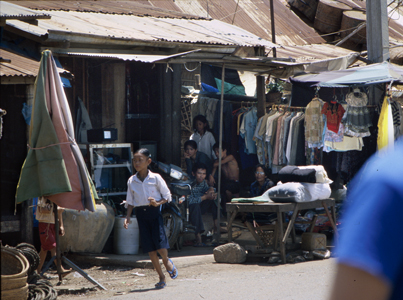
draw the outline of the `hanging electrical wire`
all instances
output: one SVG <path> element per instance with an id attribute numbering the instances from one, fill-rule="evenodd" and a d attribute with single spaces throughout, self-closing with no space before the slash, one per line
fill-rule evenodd
<path id="1" fill-rule="evenodd" d="M 199 66 L 196 66 L 194 69 L 190 70 L 192 69 L 188 69 L 187 65 L 186 67 L 186 61 L 184 64 L 184 68 L 189 72 L 193 72 L 198 69 Z"/>

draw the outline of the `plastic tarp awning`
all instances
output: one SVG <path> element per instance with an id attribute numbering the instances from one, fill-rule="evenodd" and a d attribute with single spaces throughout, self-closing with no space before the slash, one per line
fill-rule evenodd
<path id="1" fill-rule="evenodd" d="M 389 62 L 383 62 L 365 66 L 335 71 L 329 71 L 313 74 L 305 74 L 289 78 L 292 83 L 311 83 L 311 86 L 330 87 L 364 86 L 362 85 L 386 83 L 393 81 L 403 82 L 403 67 Z"/>

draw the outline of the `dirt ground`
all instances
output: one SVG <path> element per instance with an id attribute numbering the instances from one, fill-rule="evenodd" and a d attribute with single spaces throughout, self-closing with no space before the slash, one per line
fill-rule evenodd
<path id="1" fill-rule="evenodd" d="M 224 299 L 233 290 L 251 280 L 249 284 L 252 288 L 260 279 L 267 278 L 267 274 L 273 274 L 273 282 L 278 281 L 280 287 L 286 281 L 292 283 L 293 276 L 301 276 L 301 274 L 310 274 L 310 283 L 301 282 L 301 277 L 296 277 L 294 285 L 301 285 L 301 289 L 306 291 L 308 299 L 321 299 L 319 298 L 310 298 L 310 288 L 317 287 L 317 281 L 323 281 L 323 277 L 328 279 L 333 271 L 333 267 L 329 260 L 305 262 L 294 264 L 269 264 L 267 258 L 251 258 L 244 264 L 219 264 L 214 261 L 213 248 L 197 248 L 191 247 L 185 247 L 181 253 L 171 249 L 169 254 L 179 271 L 178 279 L 172 280 L 162 265 L 163 270 L 166 275 L 167 288 L 163 289 L 165 294 L 169 290 L 182 289 L 182 297 L 174 296 L 178 299 L 189 299 L 184 295 L 189 292 L 190 286 L 194 285 L 192 292 L 197 292 L 201 295 L 217 282 L 224 280 L 221 284 L 228 286 L 228 291 L 222 290 Z M 135 268 L 128 265 L 107 264 L 101 266 L 92 264 L 86 260 L 76 265 L 108 290 L 103 290 L 83 277 L 74 270 L 59 282 L 55 267 L 45 273 L 52 278 L 48 279 L 58 292 L 58 299 L 126 299 L 135 295 L 137 299 L 159 299 L 154 286 L 158 281 L 158 275 L 153 269 Z M 249 232 L 245 229 L 236 241 L 244 246 L 250 242 L 255 243 Z M 295 293 L 291 293 L 289 298 L 283 297 L 284 291 L 280 288 L 277 292 L 279 296 L 271 299 L 294 299 Z M 329 284 L 326 280 L 322 287 L 322 294 L 326 294 Z M 226 281 L 226 278 L 234 278 L 236 281 Z M 249 299 L 261 299 L 259 295 Z M 277 285 L 273 283 L 273 288 L 277 289 Z M 243 295 L 248 299 L 249 294 Z M 290 276 L 290 271 L 295 274 Z M 314 266 L 318 264 L 318 270 Z M 193 297 L 193 293 L 187 296 Z M 215 281 L 211 280 L 216 277 Z"/>
<path id="2" fill-rule="evenodd" d="M 177 264 L 179 275 L 177 279 L 173 280 L 166 276 L 167 287 L 162 290 L 156 290 L 154 286 L 158 279 L 155 271 L 151 269 L 143 269 L 120 266 L 85 266 L 81 264 L 82 269 L 106 288 L 106 291 L 95 287 L 91 283 L 74 272 L 65 277 L 61 285 L 57 286 L 58 278 L 51 279 L 55 289 L 59 291 L 58 299 L 76 300 L 81 299 L 150 299 L 233 299 L 312 300 L 325 300 L 331 286 L 332 277 L 335 271 L 334 259 L 318 260 L 300 263 L 290 264 L 271 265 L 264 261 L 249 262 L 242 264 L 221 264 L 215 263 L 212 255 L 206 255 L 204 261 L 196 264 L 186 263 Z"/>
<path id="3" fill-rule="evenodd" d="M 60 284 L 56 271 L 47 272 L 52 278 L 50 281 L 58 292 L 58 299 L 70 299 L 74 296 L 80 296 L 85 299 L 92 299 L 107 298 L 115 296 L 127 294 L 131 291 L 137 289 L 153 288 L 158 278 L 155 271 L 152 269 L 142 269 L 123 266 L 98 266 L 84 265 L 80 264 L 80 268 L 100 284 L 108 290 L 104 290 L 98 287 L 80 275 L 78 272 L 74 271 L 65 277 Z M 183 269 L 181 273 L 186 273 Z"/>

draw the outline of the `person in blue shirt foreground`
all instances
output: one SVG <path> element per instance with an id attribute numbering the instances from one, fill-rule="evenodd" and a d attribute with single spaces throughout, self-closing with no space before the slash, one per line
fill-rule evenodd
<path id="1" fill-rule="evenodd" d="M 380 153 L 376 153 L 362 168 L 352 181 L 350 191 L 347 197 L 349 205 L 342 220 L 343 227 L 340 233 L 340 238 L 336 253 L 338 254 L 337 271 L 329 300 L 366 299 L 364 300 L 403 299 L 403 238 L 400 232 L 403 207 L 403 142 L 401 138 L 395 145 L 394 150 L 385 150 Z"/>

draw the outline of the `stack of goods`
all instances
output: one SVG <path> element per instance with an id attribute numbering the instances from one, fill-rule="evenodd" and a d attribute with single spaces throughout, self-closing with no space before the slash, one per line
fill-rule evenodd
<path id="1" fill-rule="evenodd" d="M 324 167 L 320 165 L 302 166 L 293 166 L 285 166 L 278 173 L 280 182 L 276 186 L 271 188 L 266 192 L 272 201 L 281 203 L 298 202 L 306 202 L 330 198 L 331 191 L 330 184 L 332 182 L 328 177 Z"/>

